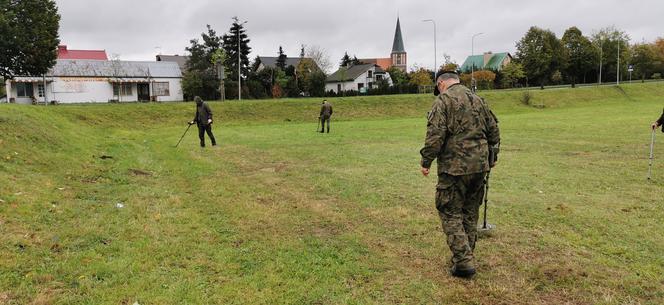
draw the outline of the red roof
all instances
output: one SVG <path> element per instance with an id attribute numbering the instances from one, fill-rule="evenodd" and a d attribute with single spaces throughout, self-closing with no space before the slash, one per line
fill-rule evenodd
<path id="1" fill-rule="evenodd" d="M 107 53 L 103 50 L 68 50 L 66 45 L 59 45 L 58 48 L 58 59 L 70 59 L 93 60 L 108 60 Z"/>

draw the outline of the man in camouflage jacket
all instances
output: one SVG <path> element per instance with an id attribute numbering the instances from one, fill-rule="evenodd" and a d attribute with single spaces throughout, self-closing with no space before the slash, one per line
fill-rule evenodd
<path id="1" fill-rule="evenodd" d="M 421 173 L 428 177 L 433 160 L 437 159 L 438 180 L 436 198 L 436 207 L 442 222 L 443 230 L 447 237 L 447 243 L 452 253 L 452 275 L 460 277 L 471 277 L 476 273 L 473 253 L 477 236 L 477 224 L 479 216 L 479 210 L 484 194 L 484 186 L 486 174 L 495 163 L 489 161 L 489 149 L 500 142 L 499 130 L 497 120 L 484 100 L 459 83 L 459 76 L 454 72 L 441 72 L 436 79 L 436 89 L 438 96 L 434 102 L 428 117 L 427 132 L 424 148 L 421 149 Z"/>

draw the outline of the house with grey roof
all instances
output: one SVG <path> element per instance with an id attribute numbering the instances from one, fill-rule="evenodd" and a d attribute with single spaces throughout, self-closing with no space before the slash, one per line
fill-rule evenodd
<path id="1" fill-rule="evenodd" d="M 500 71 L 508 64 L 512 61 L 512 56 L 508 52 L 496 53 L 486 52 L 481 55 L 473 55 L 468 57 L 463 64 L 460 69 L 463 73 L 470 73 L 472 70 L 477 71 L 483 70 Z"/>
<path id="2" fill-rule="evenodd" d="M 390 75 L 378 65 L 374 64 L 363 64 L 359 65 L 343 66 L 338 70 L 326 78 L 326 92 L 332 91 L 338 94 L 339 93 L 345 91 L 357 91 L 363 94 L 367 90 L 372 89 L 377 86 L 377 82 L 382 81 L 386 81 L 390 87 L 393 85 Z"/>
<path id="3" fill-rule="evenodd" d="M 184 73 L 188 70 L 187 68 L 187 64 L 189 60 L 190 56 L 170 55 L 161 55 L 161 54 L 156 56 L 156 61 L 161 62 L 161 61 L 166 62 L 173 62 L 177 63 L 180 68 L 181 72 Z"/>
<path id="4" fill-rule="evenodd" d="M 48 71 L 46 75 L 41 77 L 17 76 L 5 82 L 7 94 L 7 101 L 26 104 L 45 101 L 63 103 L 94 103 L 115 101 L 120 102 L 155 101 L 183 101 L 183 95 L 181 83 L 182 79 L 181 69 L 176 62 L 171 62 L 84 60 L 57 60 L 55 66 Z"/>
<path id="5" fill-rule="evenodd" d="M 276 68 L 277 66 L 278 57 L 257 56 L 258 63 L 258 67 L 256 68 L 256 72 L 260 72 L 262 70 L 266 68 Z M 317 66 L 315 62 L 309 58 L 305 57 L 287 57 L 285 65 L 286 67 L 290 66 L 297 67 L 302 60 L 310 60 Z M 320 68 L 317 69 L 320 70 Z"/>

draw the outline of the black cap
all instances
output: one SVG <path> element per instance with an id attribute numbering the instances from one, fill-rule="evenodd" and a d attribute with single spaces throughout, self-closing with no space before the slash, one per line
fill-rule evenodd
<path id="1" fill-rule="evenodd" d="M 454 74 L 458 76 L 459 75 L 457 71 L 451 70 L 440 70 L 435 74 L 434 85 L 434 95 L 437 96 L 441 93 L 440 92 L 438 88 L 438 83 L 437 81 L 438 77 L 444 74 Z"/>

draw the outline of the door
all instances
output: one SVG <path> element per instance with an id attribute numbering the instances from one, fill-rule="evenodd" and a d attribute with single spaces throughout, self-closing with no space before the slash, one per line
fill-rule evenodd
<path id="1" fill-rule="evenodd" d="M 137 89 L 138 101 L 149 101 L 150 99 L 150 95 L 149 84 L 147 83 L 138 83 L 137 85 Z"/>

